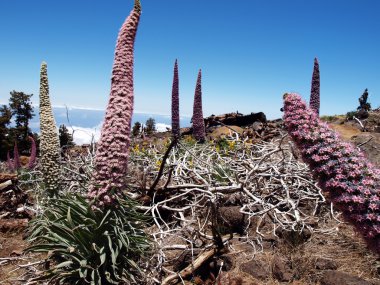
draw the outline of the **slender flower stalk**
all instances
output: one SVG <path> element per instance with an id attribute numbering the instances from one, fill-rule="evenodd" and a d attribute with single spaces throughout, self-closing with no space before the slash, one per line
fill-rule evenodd
<path id="1" fill-rule="evenodd" d="M 178 67 L 177 60 L 175 61 L 174 70 L 173 82 L 172 91 L 172 134 L 173 138 L 179 138 L 180 134 L 180 127 L 179 106 L 179 86 Z"/>
<path id="2" fill-rule="evenodd" d="M 134 93 L 133 82 L 134 44 L 140 16 L 141 14 L 141 6 L 139 0 L 135 0 L 134 8 L 129 15 L 120 29 L 116 45 L 114 63 L 112 73 L 111 88 L 109 100 L 99 142 L 98 141 L 95 162 L 95 169 L 92 184 L 89 193 L 89 198 L 96 198 L 97 206 L 110 205 L 115 201 L 117 194 L 121 192 L 124 186 L 124 180 L 127 169 L 128 160 L 128 151 L 130 140 L 131 121 L 133 110 Z"/>
<path id="3" fill-rule="evenodd" d="M 10 172 L 14 172 L 14 165 L 12 160 L 10 156 L 10 152 L 8 150 L 7 155 L 7 167 Z"/>
<path id="4" fill-rule="evenodd" d="M 28 137 L 28 138 L 31 142 L 31 152 L 28 165 L 28 167 L 31 171 L 36 165 L 36 155 L 37 157 L 36 144 L 34 138 L 31 136 Z"/>
<path id="5" fill-rule="evenodd" d="M 310 102 L 309 104 L 311 109 L 318 115 L 319 115 L 320 105 L 320 76 L 318 59 L 316 57 L 314 60 L 314 66 L 312 78 L 311 89 Z"/>
<path id="6" fill-rule="evenodd" d="M 343 214 L 345 219 L 354 225 L 357 231 L 362 234 L 370 249 L 380 254 L 380 169 L 376 168 L 365 158 L 364 154 L 351 144 L 347 142 L 342 141 L 336 133 L 328 127 L 328 125 L 320 120 L 315 112 L 306 106 L 305 101 L 304 103 L 298 94 L 285 94 L 284 107 L 284 123 L 289 133 L 297 145 L 303 157 L 304 161 L 308 163 L 321 188 L 328 193 L 331 200 Z"/>
<path id="7" fill-rule="evenodd" d="M 55 196 L 57 195 L 60 182 L 60 148 L 58 131 L 56 125 L 52 110 L 49 93 L 49 89 L 47 71 L 47 65 L 44 61 L 41 65 L 40 84 L 40 121 L 41 141 L 40 139 L 41 164 L 45 188 L 49 196 Z"/>
<path id="8" fill-rule="evenodd" d="M 18 149 L 17 142 L 15 142 L 14 147 L 13 160 L 14 170 L 16 170 L 16 171 L 21 168 L 20 156 L 19 153 Z"/>
<path id="9" fill-rule="evenodd" d="M 203 115 L 202 104 L 202 98 L 201 77 L 201 70 L 199 70 L 196 86 L 194 99 L 193 112 L 192 122 L 193 124 L 193 134 L 196 140 L 200 142 L 204 142 L 205 140 L 205 127 Z"/>

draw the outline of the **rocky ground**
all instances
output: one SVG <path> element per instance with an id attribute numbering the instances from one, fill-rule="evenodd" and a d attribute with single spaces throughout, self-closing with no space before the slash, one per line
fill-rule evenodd
<path id="1" fill-rule="evenodd" d="M 230 227 L 228 246 L 216 253 L 211 253 L 207 256 L 208 251 L 200 245 L 198 251 L 172 251 L 173 261 L 169 270 L 182 272 L 191 265 L 191 261 L 197 261 L 206 256 L 199 267 L 194 269 L 181 284 L 199 284 L 248 285 L 261 284 L 265 285 L 280 284 L 319 284 L 323 285 L 342 284 L 357 284 L 361 285 L 380 284 L 380 259 L 369 251 L 350 225 L 343 222 L 339 213 L 332 208 L 328 201 L 323 203 L 315 218 L 307 221 L 308 227 L 301 231 L 273 230 L 273 221 L 267 217 L 260 222 L 260 226 L 241 227 L 245 222 L 246 217 L 239 212 L 240 207 L 232 206 L 219 209 L 218 215 L 226 222 L 225 227 Z M 31 276 L 37 271 L 41 256 L 24 255 L 22 251 L 27 245 L 23 238 L 28 221 L 34 214 L 28 210 L 28 205 L 33 204 L 33 199 L 19 184 L 15 176 L 0 175 L 0 284 L 25 284 L 25 276 Z M 374 113 L 364 122 L 348 121 L 341 117 L 329 118 L 329 123 L 344 139 L 352 142 L 365 152 L 369 160 L 380 166 L 380 131 L 380 115 Z M 266 122 L 259 116 L 247 126 L 235 126 L 215 123 L 214 117 L 206 130 L 209 141 L 217 141 L 226 137 L 242 136 L 248 138 L 251 144 L 258 144 L 264 141 L 271 141 L 280 137 L 283 132 L 281 120 Z M 171 134 L 159 134 L 154 138 L 138 141 L 140 145 L 148 144 L 146 140 L 163 145 L 166 137 Z M 246 236 L 254 236 L 258 243 L 252 243 Z M 299 206 L 302 211 L 308 211 L 308 204 Z M 175 239 L 167 242 L 170 244 L 180 243 Z M 234 120 L 234 116 L 227 116 L 229 120 Z M 150 204 L 149 196 L 144 204 Z M 365 133 L 360 123 L 365 124 Z M 218 118 L 223 122 L 224 115 Z M 186 128 L 185 133 L 192 131 Z M 259 228 L 260 235 L 256 234 Z M 295 156 L 298 150 L 294 150 Z"/>

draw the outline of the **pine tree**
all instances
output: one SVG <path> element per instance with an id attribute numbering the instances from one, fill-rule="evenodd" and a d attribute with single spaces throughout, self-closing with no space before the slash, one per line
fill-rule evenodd
<path id="1" fill-rule="evenodd" d="M 368 95 L 369 97 L 368 89 L 365 89 L 363 93 L 359 99 L 359 106 L 357 109 L 356 115 L 359 119 L 363 119 L 368 118 L 369 114 L 368 112 L 371 110 L 371 105 L 368 101 Z"/>
<path id="2" fill-rule="evenodd" d="M 0 107 L 0 160 L 6 160 L 7 158 L 7 153 L 12 146 L 12 144 L 9 139 L 9 136 L 10 132 L 9 127 L 8 127 L 11 121 L 12 113 L 11 115 L 11 110 L 5 105 L 4 105 Z"/>
<path id="3" fill-rule="evenodd" d="M 132 134 L 135 138 L 136 137 L 140 134 L 141 130 L 141 123 L 137 121 L 137 123 L 136 121 L 132 129 Z"/>
<path id="4" fill-rule="evenodd" d="M 31 102 L 31 98 L 34 94 L 25 94 L 24 92 L 10 91 L 9 107 L 11 111 L 12 116 L 14 117 L 15 125 L 11 132 L 12 136 L 11 140 L 17 141 L 20 153 L 28 152 L 30 148 L 30 142 L 28 137 L 31 132 L 29 126 L 29 122 L 34 116 L 34 111 Z"/>
<path id="5" fill-rule="evenodd" d="M 73 138 L 72 134 L 70 134 L 67 128 L 63 123 L 59 128 L 59 137 L 60 145 L 61 149 L 63 147 L 73 146 L 74 145 Z"/>
<path id="6" fill-rule="evenodd" d="M 145 126 L 146 126 L 145 129 L 147 135 L 151 135 L 156 132 L 156 125 L 155 120 L 154 118 L 150 118 L 146 121 Z"/>

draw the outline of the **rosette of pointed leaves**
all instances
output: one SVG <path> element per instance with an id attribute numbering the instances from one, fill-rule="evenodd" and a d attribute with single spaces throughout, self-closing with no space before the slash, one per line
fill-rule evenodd
<path id="1" fill-rule="evenodd" d="M 180 134 L 180 127 L 179 106 L 179 86 L 178 67 L 177 60 L 175 61 L 174 70 L 173 82 L 172 91 L 172 134 L 174 138 L 179 138 Z"/>
<path id="2" fill-rule="evenodd" d="M 198 76 L 196 84 L 195 94 L 194 98 L 193 113 L 192 121 L 193 125 L 193 134 L 196 140 L 200 142 L 204 142 L 205 140 L 205 127 L 203 115 L 202 104 L 202 98 L 201 77 L 201 70 L 199 70 Z"/>
<path id="3" fill-rule="evenodd" d="M 289 133 L 301 151 L 303 158 L 309 165 L 323 190 L 329 192 L 332 201 L 339 209 L 343 214 L 345 219 L 353 224 L 358 232 L 362 234 L 370 248 L 380 254 L 380 170 L 374 167 L 364 156 L 359 150 L 349 143 L 343 142 L 335 132 L 329 128 L 327 124 L 321 121 L 313 110 L 309 109 L 298 94 L 285 94 L 284 105 L 284 123 Z"/>
<path id="4" fill-rule="evenodd" d="M 37 153 L 36 148 L 36 144 L 34 138 L 31 136 L 28 137 L 28 138 L 31 142 L 31 152 L 29 160 L 28 167 L 30 170 L 34 168 L 36 165 L 36 155 Z"/>
<path id="5" fill-rule="evenodd" d="M 42 205 L 42 213 L 36 216 L 31 222 L 28 228 L 28 238 L 32 245 L 26 251 L 46 254 L 46 258 L 51 265 L 47 267 L 36 278 L 28 281 L 39 281 L 46 280 L 51 284 L 146 284 L 140 279 L 144 279 L 144 273 L 140 267 L 140 260 L 149 254 L 149 241 L 141 227 L 149 221 L 147 217 L 136 211 L 136 203 L 126 196 L 118 198 L 118 207 L 112 209 L 98 209 L 94 211 L 92 206 L 83 196 L 67 193 L 56 197 L 51 198 L 48 203 Z"/>
<path id="6" fill-rule="evenodd" d="M 315 111 L 317 115 L 319 115 L 320 105 L 320 80 L 319 65 L 318 60 L 316 57 L 314 60 L 314 67 L 312 77 L 311 89 L 310 102 L 309 104 L 311 109 Z"/>
<path id="7" fill-rule="evenodd" d="M 131 119 L 133 111 L 134 92 L 133 85 L 133 69 L 135 36 L 137 31 L 141 10 L 140 1 L 136 0 L 134 8 L 129 15 L 120 29 L 116 45 L 114 63 L 112 73 L 111 90 L 104 123 L 102 127 L 100 139 L 97 145 L 94 176 L 89 194 L 89 198 L 97 198 L 98 206 L 102 206 L 105 204 L 112 204 L 116 197 L 115 195 L 120 192 L 124 185 L 124 178 L 127 170 L 128 156 L 128 151 L 130 140 Z"/>
<path id="8" fill-rule="evenodd" d="M 18 149 L 17 142 L 15 142 L 14 147 L 13 160 L 14 170 L 16 170 L 16 171 L 21 168 L 20 156 L 19 153 Z"/>
<path id="9" fill-rule="evenodd" d="M 49 94 L 49 89 L 47 71 L 47 65 L 44 61 L 41 65 L 40 82 L 40 106 L 39 110 L 40 118 L 40 128 L 41 134 L 40 138 L 41 168 L 46 191 L 48 192 L 49 196 L 57 195 L 60 182 L 60 148 L 58 132 L 53 114 Z"/>

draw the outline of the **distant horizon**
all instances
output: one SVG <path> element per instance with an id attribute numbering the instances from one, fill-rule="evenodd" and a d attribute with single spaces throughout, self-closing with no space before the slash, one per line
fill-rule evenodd
<path id="1" fill-rule="evenodd" d="M 66 108 L 61 106 L 62 107 L 53 106 L 53 112 L 58 129 L 60 125 L 65 125 L 71 133 L 74 129 L 74 142 L 77 144 L 89 143 L 94 135 L 95 140 L 99 139 L 103 121 L 105 114 L 105 110 L 97 110 L 77 108 L 70 107 L 68 110 L 70 123 L 67 120 Z M 167 115 L 163 115 L 147 113 L 139 113 L 135 112 L 132 117 L 132 127 L 137 121 L 144 125 L 148 118 L 154 118 L 156 123 L 156 128 L 158 132 L 167 131 L 167 128 L 171 128 L 171 117 Z M 34 132 L 39 133 L 39 119 L 38 106 L 33 106 L 35 116 L 30 120 L 29 125 L 30 129 Z M 181 116 L 180 121 L 182 127 L 190 127 L 190 117 Z"/>

